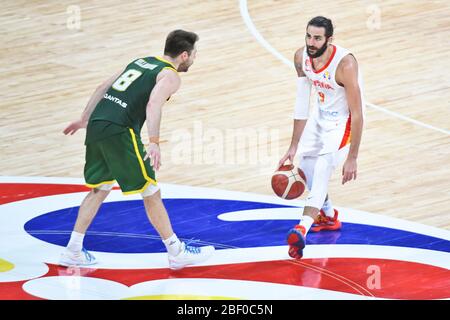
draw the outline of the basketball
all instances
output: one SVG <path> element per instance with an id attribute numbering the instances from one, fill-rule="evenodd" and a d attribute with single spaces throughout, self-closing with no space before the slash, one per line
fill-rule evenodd
<path id="1" fill-rule="evenodd" d="M 300 168 L 296 168 L 293 164 L 281 166 L 272 176 L 271 182 L 272 188 L 276 195 L 284 199 L 291 200 L 300 197 L 304 192 L 306 188 L 306 177 L 304 173 Z"/>

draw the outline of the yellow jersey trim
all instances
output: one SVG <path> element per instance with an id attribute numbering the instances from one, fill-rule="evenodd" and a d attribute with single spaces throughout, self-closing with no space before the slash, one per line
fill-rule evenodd
<path id="1" fill-rule="evenodd" d="M 172 70 L 178 74 L 178 71 L 176 70 L 172 67 L 164 67 L 163 70 L 165 69 L 169 69 Z"/>
<path id="2" fill-rule="evenodd" d="M 130 128 L 129 129 L 132 139 L 135 152 L 140 165 L 141 170 L 144 177 L 147 181 L 153 183 L 151 184 L 157 185 L 157 182 L 153 179 L 149 177 L 146 171 L 144 163 L 139 151 L 134 131 Z M 148 185 L 148 183 L 146 183 L 143 188 L 142 188 L 138 190 L 126 192 L 124 194 L 136 193 L 144 191 L 145 189 Z"/>
<path id="3" fill-rule="evenodd" d="M 136 194 L 144 192 L 146 188 L 147 188 L 150 183 L 154 184 L 155 186 L 156 184 L 157 183 L 153 180 L 151 181 L 147 181 L 144 186 L 140 189 L 139 190 L 135 190 L 124 192 L 122 192 L 124 196 L 125 195 L 129 195 Z"/>
<path id="4" fill-rule="evenodd" d="M 156 59 L 169 64 L 177 73 L 175 66 L 170 62 L 166 60 L 161 57 L 157 56 L 155 56 Z"/>
<path id="5" fill-rule="evenodd" d="M 96 188 L 101 185 L 106 184 L 113 184 L 117 181 L 114 180 L 110 180 L 112 181 L 107 181 L 101 182 L 97 184 L 90 184 L 86 183 L 85 185 L 90 188 Z"/>

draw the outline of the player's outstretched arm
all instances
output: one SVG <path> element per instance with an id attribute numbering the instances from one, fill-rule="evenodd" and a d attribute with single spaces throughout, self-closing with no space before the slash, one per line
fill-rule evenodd
<path id="1" fill-rule="evenodd" d="M 149 144 L 147 148 L 147 153 L 144 159 L 150 158 L 151 164 L 155 170 L 159 170 L 160 164 L 160 151 L 159 147 L 160 125 L 162 113 L 162 107 L 167 100 L 179 89 L 181 82 L 180 78 L 176 72 L 170 69 L 166 69 L 158 73 L 157 82 L 150 95 L 149 101 L 147 105 L 146 114 L 147 129 L 148 129 Z"/>
<path id="2" fill-rule="evenodd" d="M 100 101 L 106 92 L 112 84 L 123 71 L 120 71 L 103 83 L 97 87 L 87 104 L 81 116 L 81 118 L 76 120 L 72 122 L 65 128 L 63 132 L 66 136 L 68 134 L 72 135 L 76 132 L 81 128 L 86 128 L 89 118 L 98 102 Z"/>

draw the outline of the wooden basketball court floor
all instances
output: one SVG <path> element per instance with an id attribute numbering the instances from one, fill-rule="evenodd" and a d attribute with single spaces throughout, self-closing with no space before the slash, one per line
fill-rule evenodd
<path id="1" fill-rule="evenodd" d="M 85 192 L 81 181 L 84 162 L 83 131 L 69 137 L 62 135 L 63 128 L 80 115 L 96 86 L 138 56 L 161 55 L 166 34 L 178 28 L 194 31 L 200 35 L 197 59 L 188 73 L 182 75 L 182 87 L 165 106 L 161 132 L 162 166 L 157 179 L 163 183 L 163 196 L 191 198 L 208 197 L 212 199 L 270 202 L 277 205 L 302 207 L 302 199 L 287 203 L 274 198 L 270 185 L 271 175 L 290 142 L 296 78 L 291 62 L 295 50 L 303 45 L 306 22 L 315 15 L 323 15 L 332 19 L 335 26 L 334 42 L 353 51 L 363 73 L 365 85 L 366 117 L 359 159 L 357 180 L 342 186 L 338 169 L 330 182 L 330 196 L 337 207 L 348 209 L 348 229 L 361 236 L 368 230 L 356 228 L 357 223 L 381 226 L 418 234 L 419 247 L 436 254 L 428 262 L 424 257 L 407 263 L 424 263 L 423 268 L 436 268 L 429 272 L 430 285 L 417 291 L 417 296 L 393 295 L 396 285 L 382 294 L 367 288 L 365 278 L 348 280 L 361 297 L 396 298 L 449 298 L 450 286 L 449 268 L 450 192 L 450 77 L 447 70 L 450 66 L 450 6 L 447 1 L 323 1 L 319 7 L 315 1 L 224 0 L 212 1 L 187 1 L 109 1 L 93 2 L 1 1 L 0 21 L 2 40 L 0 63 L 3 83 L 0 104 L 0 172 L 2 187 L 2 220 L 4 229 L 0 261 L 0 298 L 111 298 L 107 295 L 87 296 L 78 289 L 86 271 L 75 273 L 63 286 L 61 281 L 69 272 L 56 268 L 54 257 L 67 240 L 71 225 L 62 221 L 52 229 L 50 220 L 39 220 L 38 213 L 45 215 L 69 207 L 77 208 Z M 256 260 L 227 251 L 205 266 L 188 268 L 181 278 L 195 282 L 184 292 L 156 289 L 117 294 L 112 298 L 135 297 L 235 297 L 235 291 L 212 292 L 205 281 L 204 291 L 194 292 L 200 278 L 213 278 L 299 286 L 303 288 L 318 288 L 323 291 L 278 296 L 282 298 L 342 298 L 322 292 L 353 293 L 333 283 L 313 282 L 306 272 L 330 273 L 343 277 L 342 268 L 351 259 L 381 259 L 380 256 L 349 255 L 347 250 L 338 257 L 311 252 L 302 266 L 302 281 L 271 279 L 267 274 L 243 279 L 254 263 L 267 264 L 284 271 L 299 272 L 299 265 L 289 260 L 281 241 L 258 240 L 259 230 L 249 243 L 232 242 L 240 237 L 230 231 L 227 240 L 209 238 L 207 231 L 203 240 L 219 245 L 219 252 L 234 249 L 251 250 Z M 108 247 L 95 247 L 95 232 L 99 238 L 105 229 L 94 227 L 91 244 L 107 262 L 94 272 L 94 279 L 111 279 L 127 285 L 158 279 L 163 282 L 169 277 L 164 263 L 117 266 L 114 254 L 158 254 L 160 248 L 139 249 L 143 241 L 123 244 L 136 249 L 122 250 L 108 241 Z M 25 285 L 27 278 L 11 276 L 14 266 L 38 270 L 29 277 L 53 280 L 76 295 L 40 294 L 44 288 L 36 284 Z M 16 221 L 19 227 L 41 242 L 24 242 L 15 253 L 11 242 Z M 289 224 L 267 224 L 265 231 L 283 234 L 296 218 L 298 210 L 284 215 Z M 26 264 L 43 241 L 53 247 L 46 251 L 39 267 Z M 158 270 L 138 280 L 116 274 L 132 268 Z M 121 206 L 136 198 L 122 198 L 119 193 L 111 198 L 111 212 L 130 212 Z M 312 244 L 344 243 L 353 245 L 343 230 L 336 239 L 311 238 Z M 178 209 L 189 204 L 167 201 L 172 219 Z M 276 252 L 262 259 L 254 252 L 270 246 Z M 382 265 L 391 271 L 399 266 L 372 261 L 360 266 Z M 265 298 L 256 294 L 261 288 L 252 286 L 253 291 L 240 298 Z M 399 246 L 393 239 L 378 240 L 377 245 Z M 5 219 L 10 213 L 28 211 L 23 218 Z M 241 203 L 230 205 L 231 210 L 244 210 Z M 358 245 L 369 245 L 373 239 L 364 239 Z M 183 216 L 189 227 L 195 219 Z M 103 268 L 116 273 L 102 276 Z M 191 210 L 202 206 L 191 201 Z M 73 198 L 55 199 L 73 193 Z M 357 217 L 356 212 L 369 213 Z M 217 196 L 221 191 L 228 196 Z"/>

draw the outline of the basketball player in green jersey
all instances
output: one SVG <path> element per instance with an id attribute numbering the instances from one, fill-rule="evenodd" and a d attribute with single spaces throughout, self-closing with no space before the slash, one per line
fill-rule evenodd
<path id="1" fill-rule="evenodd" d="M 75 226 L 68 244 L 60 259 L 60 266 L 85 266 L 97 263 L 95 257 L 83 247 L 83 240 L 86 232 L 102 203 L 108 195 L 116 180 L 124 194 L 141 193 L 148 218 L 159 234 L 168 252 L 169 268 L 180 269 L 188 265 L 199 263 L 210 257 L 215 250 L 213 246 L 195 247 L 180 241 L 172 229 L 171 223 L 162 201 L 154 170 L 158 170 L 160 166 L 159 132 L 163 105 L 180 87 L 179 72 L 187 72 L 196 57 L 198 36 L 194 33 L 181 30 L 174 30 L 167 37 L 163 56 L 140 58 L 132 62 L 123 70 L 98 87 L 89 101 L 80 119 L 70 123 L 63 134 L 73 134 L 81 128 L 86 128 L 86 150 L 84 174 L 86 185 L 92 189 L 81 204 Z M 149 146 L 145 149 L 140 136 L 145 120 L 149 138 Z"/>

